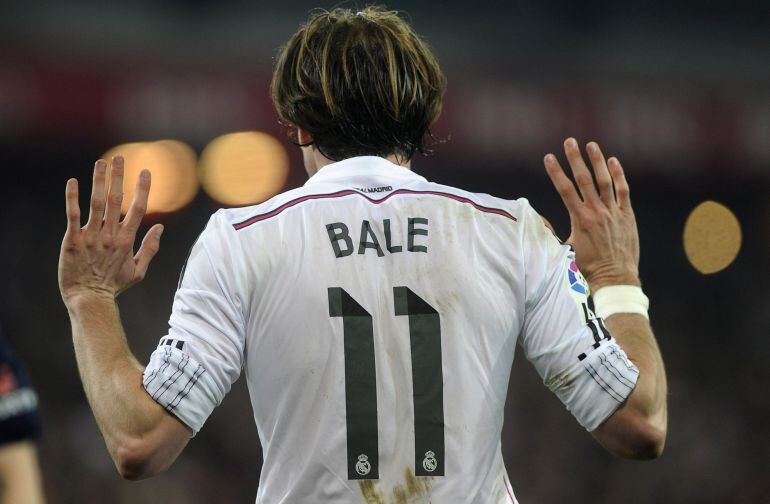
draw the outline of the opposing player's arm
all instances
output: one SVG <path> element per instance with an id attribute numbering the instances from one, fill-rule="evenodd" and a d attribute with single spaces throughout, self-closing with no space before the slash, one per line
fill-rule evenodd
<path id="1" fill-rule="evenodd" d="M 0 389 L 0 504 L 41 504 L 45 502 L 37 453 L 37 439 L 40 431 L 37 395 L 31 386 L 20 362 L 6 346 L 0 333 L 0 381 L 4 384 Z"/>
<path id="2" fill-rule="evenodd" d="M 567 207 L 571 222 L 571 235 L 567 241 L 575 250 L 577 263 L 594 293 L 604 287 L 619 285 L 638 286 L 639 241 L 636 223 L 629 196 L 629 188 L 619 161 L 611 157 L 608 166 L 597 144 L 589 143 L 586 148 L 593 168 L 596 183 L 584 161 L 576 141 L 570 137 L 563 145 L 580 195 L 552 153 L 546 156 L 544 162 L 548 174 Z M 617 410 L 591 433 L 611 453 L 622 457 L 642 459 L 655 458 L 663 451 L 667 428 L 667 385 L 662 357 L 647 318 L 643 315 L 631 313 L 615 313 L 605 320 L 610 333 L 640 372 L 634 388 Z"/>
<path id="3" fill-rule="evenodd" d="M 66 195 L 68 226 L 63 240 L 59 263 L 59 282 L 61 294 L 69 313 L 77 362 L 86 394 L 110 453 L 120 473 L 126 478 L 137 479 L 150 476 L 164 470 L 175 460 L 190 438 L 191 430 L 152 399 L 142 385 L 142 368 L 128 347 L 115 300 L 119 293 L 144 278 L 150 262 L 158 250 L 162 225 L 153 226 L 146 235 L 138 252 L 133 254 L 135 236 L 145 212 L 150 186 L 150 174 L 146 170 L 139 176 L 134 200 L 125 218 L 120 221 L 122 193 L 123 158 L 117 157 L 112 160 L 109 193 L 105 189 L 107 163 L 99 159 L 94 170 L 89 222 L 81 228 L 77 181 L 72 179 L 67 182 Z"/>
<path id="4" fill-rule="evenodd" d="M 23 440 L 0 445 L 0 503 L 7 504 L 43 504 L 45 500 L 43 493 L 36 446 L 31 440 Z"/>

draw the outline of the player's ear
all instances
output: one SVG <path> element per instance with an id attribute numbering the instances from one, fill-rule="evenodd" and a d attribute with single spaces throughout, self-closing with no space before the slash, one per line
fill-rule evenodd
<path id="1" fill-rule="evenodd" d="M 311 134 L 306 130 L 300 127 L 297 127 L 297 138 L 299 145 L 304 146 L 309 145 L 313 143 L 313 139 Z"/>

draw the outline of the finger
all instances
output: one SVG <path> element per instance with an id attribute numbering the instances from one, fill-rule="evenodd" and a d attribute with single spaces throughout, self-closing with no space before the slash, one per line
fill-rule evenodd
<path id="1" fill-rule="evenodd" d="M 564 172 L 557 159 L 553 154 L 547 154 L 544 159 L 544 164 L 547 172 L 554 186 L 561 197 L 570 215 L 574 215 L 579 208 L 582 202 L 573 183 Z"/>
<path id="2" fill-rule="evenodd" d="M 76 179 L 72 178 L 67 181 L 65 192 L 67 223 L 67 229 L 65 233 L 65 240 L 74 240 L 77 236 L 81 227 L 81 217 L 78 199 L 79 198 L 78 183 Z"/>
<path id="3" fill-rule="evenodd" d="M 113 234 L 117 227 L 121 213 L 121 208 L 123 196 L 123 183 L 124 161 L 122 156 L 116 156 L 112 158 L 110 173 L 110 181 L 105 213 L 104 220 L 104 228 L 109 232 Z"/>
<path id="4" fill-rule="evenodd" d="M 106 161 L 100 159 L 95 164 L 93 175 L 93 183 L 88 221 L 86 225 L 86 232 L 98 232 L 101 228 L 104 215 L 105 205 L 105 195 Z"/>
<path id="5" fill-rule="evenodd" d="M 596 142 L 589 142 L 586 147 L 587 152 L 593 168 L 601 200 L 609 207 L 615 203 L 615 198 L 612 183 L 612 179 L 609 173 L 608 168 L 601 150 Z"/>
<path id="6" fill-rule="evenodd" d="M 123 227 L 125 231 L 134 235 L 138 229 L 145 214 L 147 207 L 148 198 L 151 185 L 151 173 L 147 170 L 142 170 L 137 179 L 135 193 L 130 207 L 123 222 Z"/>
<path id="7" fill-rule="evenodd" d="M 564 149 L 566 154 L 576 183 L 584 200 L 592 202 L 598 201 L 599 199 L 594 183 L 593 178 L 584 161 L 577 142 L 574 138 L 568 138 L 564 143 Z"/>
<path id="8" fill-rule="evenodd" d="M 630 193 L 630 189 L 625 176 L 624 171 L 618 159 L 613 157 L 608 160 L 609 166 L 609 170 L 615 186 L 615 193 L 618 204 L 620 208 L 625 209 L 631 208 Z"/>
<path id="9" fill-rule="evenodd" d="M 143 240 L 141 245 L 134 258 L 136 264 L 135 277 L 137 281 L 143 279 L 146 273 L 150 263 L 159 250 L 160 244 L 160 239 L 164 229 L 163 224 L 157 224 L 148 231 Z"/>

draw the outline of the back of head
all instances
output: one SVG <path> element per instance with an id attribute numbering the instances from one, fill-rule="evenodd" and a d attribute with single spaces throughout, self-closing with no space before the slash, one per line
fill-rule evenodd
<path id="1" fill-rule="evenodd" d="M 294 128 L 299 127 L 311 134 L 315 147 L 326 157 L 334 161 L 362 155 L 388 156 L 394 155 L 408 161 L 416 151 L 424 152 L 426 136 L 440 114 L 445 83 L 437 61 L 427 45 L 397 13 L 378 7 L 368 7 L 355 13 L 347 8 L 316 12 L 291 38 L 278 56 L 271 86 L 272 99 L 282 122 Z"/>

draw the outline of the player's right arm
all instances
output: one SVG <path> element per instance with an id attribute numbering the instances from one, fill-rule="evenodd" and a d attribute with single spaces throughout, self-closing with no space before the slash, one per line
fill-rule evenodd
<path id="1" fill-rule="evenodd" d="M 68 181 L 66 193 L 68 225 L 62 245 L 59 263 L 59 282 L 61 293 L 70 317 L 76 357 L 85 392 L 115 465 L 124 477 L 134 479 L 150 476 L 166 469 L 185 447 L 192 433 L 189 428 L 155 401 L 142 386 L 142 367 L 129 349 L 117 309 L 116 298 L 119 293 L 144 278 L 150 262 L 158 250 L 162 227 L 158 224 L 149 230 L 137 254 L 133 254 L 134 239 L 145 210 L 150 187 L 150 174 L 145 170 L 138 180 L 135 198 L 124 220 L 120 221 L 122 190 L 123 160 L 117 156 L 112 163 L 109 193 L 105 190 L 106 162 L 99 160 L 94 168 L 94 182 L 88 223 L 81 229 L 77 180 Z"/>
<path id="2" fill-rule="evenodd" d="M 603 287 L 618 285 L 640 286 L 638 273 L 639 253 L 639 241 L 636 223 L 629 196 L 629 188 L 619 161 L 611 157 L 608 166 L 597 144 L 592 142 L 587 145 L 587 151 L 594 170 L 597 185 L 583 159 L 577 142 L 571 138 L 564 143 L 565 152 L 580 193 L 563 171 L 554 155 L 550 154 L 545 157 L 546 170 L 569 212 L 571 223 L 571 235 L 567 241 L 574 249 L 578 265 L 594 293 Z M 605 319 L 609 332 L 638 370 L 638 378 L 629 395 L 612 415 L 592 431 L 592 435 L 611 453 L 626 458 L 645 459 L 654 458 L 662 454 L 667 428 L 667 386 L 664 366 L 661 354 L 647 318 L 636 313 L 615 313 Z"/>

